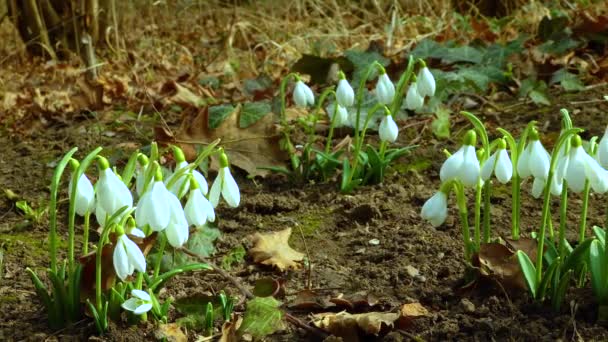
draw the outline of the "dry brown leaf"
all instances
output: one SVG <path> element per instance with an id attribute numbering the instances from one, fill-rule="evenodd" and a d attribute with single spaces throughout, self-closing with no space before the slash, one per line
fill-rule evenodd
<path id="1" fill-rule="evenodd" d="M 241 325 L 242 321 L 242 317 L 238 316 L 238 318 L 234 313 L 230 322 L 226 322 L 222 325 L 221 336 L 218 342 L 238 342 L 239 340 L 237 333 L 237 331 Z"/>
<path id="2" fill-rule="evenodd" d="M 165 340 L 169 342 L 186 342 L 188 341 L 187 337 L 181 329 L 178 324 L 174 323 L 170 323 L 168 324 L 160 324 L 155 334 L 157 339 L 161 339 Z"/>
<path id="3" fill-rule="evenodd" d="M 187 155 L 194 155 L 194 145 L 210 143 L 218 138 L 222 140 L 220 144 L 225 149 L 231 163 L 244 170 L 251 176 L 266 176 L 270 171 L 258 168 L 263 167 L 285 167 L 288 157 L 286 153 L 280 149 L 279 143 L 281 138 L 280 132 L 275 124 L 272 112 L 266 115 L 255 123 L 244 129 L 239 127 L 241 107 L 239 104 L 234 111 L 215 129 L 210 129 L 208 124 L 209 110 L 203 110 L 192 120 L 185 118 L 176 137 Z"/>
<path id="4" fill-rule="evenodd" d="M 201 97 L 197 95 L 189 89 L 182 85 L 174 81 L 168 81 L 162 85 L 161 90 L 161 94 L 169 98 L 164 99 L 165 105 L 172 104 L 178 104 L 184 106 L 200 107 L 205 102 Z"/>
<path id="5" fill-rule="evenodd" d="M 254 261 L 266 265 L 271 265 L 276 267 L 281 271 L 289 269 L 297 269 L 301 267 L 300 261 L 304 259 L 304 254 L 297 251 L 291 248 L 288 243 L 291 232 L 291 227 L 281 231 L 269 233 L 255 233 L 250 237 L 254 245 L 249 251 Z"/>
<path id="6" fill-rule="evenodd" d="M 474 256 L 473 264 L 478 267 L 481 275 L 495 280 L 499 282 L 506 288 L 526 289 L 525 281 L 516 255 L 514 251 L 503 245 L 498 243 L 489 243 L 480 245 L 479 253 Z"/>
<path id="7" fill-rule="evenodd" d="M 329 332 L 334 335 L 342 337 L 346 341 L 360 341 L 360 333 L 366 335 L 378 335 L 382 332 L 385 332 L 394 326 L 394 322 L 400 317 L 398 313 L 373 312 L 358 314 L 351 314 L 344 311 L 337 313 L 324 313 L 313 315 L 313 322 L 316 326 Z"/>

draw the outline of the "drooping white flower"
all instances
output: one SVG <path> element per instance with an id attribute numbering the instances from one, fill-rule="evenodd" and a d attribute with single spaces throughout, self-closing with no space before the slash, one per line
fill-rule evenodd
<path id="1" fill-rule="evenodd" d="M 424 98 L 418 92 L 417 88 L 417 84 L 418 83 L 414 82 L 410 84 L 410 85 L 407 92 L 405 101 L 406 103 L 406 107 L 407 109 L 415 111 L 421 109 L 424 103 Z"/>
<path id="2" fill-rule="evenodd" d="M 354 101 L 355 94 L 353 89 L 349 83 L 346 79 L 342 78 L 338 83 L 336 91 L 336 99 L 340 106 L 345 107 L 349 107 L 353 105 Z"/>
<path id="3" fill-rule="evenodd" d="M 107 214 L 111 216 L 111 215 L 124 206 L 133 207 L 133 198 L 131 193 L 127 187 L 111 169 L 107 161 L 104 157 L 100 163 L 100 177 L 97 186 L 97 199 L 100 205 Z"/>
<path id="4" fill-rule="evenodd" d="M 170 216 L 168 199 L 170 194 L 166 188 L 161 178 L 156 180 L 149 191 L 145 192 L 140 199 L 135 212 L 135 217 L 137 225 L 144 228 L 148 224 L 153 231 L 161 231 L 165 229 L 169 223 Z M 160 175 L 160 170 L 158 170 L 158 175 Z"/>
<path id="5" fill-rule="evenodd" d="M 166 235 L 169 243 L 175 248 L 180 247 L 188 240 L 189 234 L 189 226 L 183 209 L 179 200 L 176 196 L 170 193 L 168 197 L 170 216 L 169 224 L 165 230 Z"/>
<path id="6" fill-rule="evenodd" d="M 71 198 L 72 192 L 72 179 L 70 179 L 68 190 L 71 201 L 72 199 L 75 203 L 75 210 L 78 215 L 83 216 L 87 213 L 93 213 L 95 210 L 95 192 L 93 186 L 87 176 L 83 173 L 79 178 L 77 182 L 76 191 L 76 195 L 74 199 Z"/>
<path id="7" fill-rule="evenodd" d="M 314 95 L 311 89 L 305 83 L 298 79 L 294 88 L 293 95 L 293 99 L 295 104 L 299 107 L 305 107 L 314 105 Z"/>
<path id="8" fill-rule="evenodd" d="M 218 174 L 209 192 L 209 200 L 214 208 L 219 204 L 220 193 L 229 206 L 236 207 L 240 204 L 240 192 L 238 186 L 230 172 L 227 156 L 222 152 L 219 159 L 220 163 L 220 169 L 218 170 Z"/>
<path id="9" fill-rule="evenodd" d="M 447 194 L 442 191 L 439 191 L 426 201 L 422 208 L 421 213 L 421 217 L 431 223 L 435 227 L 439 226 L 444 223 L 447 217 L 448 212 L 447 203 Z"/>
<path id="10" fill-rule="evenodd" d="M 133 289 L 131 293 L 131 298 L 122 303 L 121 307 L 126 310 L 133 312 L 136 315 L 140 315 L 151 310 L 153 305 L 152 300 L 150 296 L 147 292 L 141 290 Z"/>
<path id="11" fill-rule="evenodd" d="M 526 147 L 519 158 L 517 168 L 519 176 L 523 179 L 532 175 L 536 178 L 541 178 L 546 179 L 548 174 L 550 163 L 550 156 L 538 138 L 536 133 L 536 139 L 533 138 Z"/>
<path id="12" fill-rule="evenodd" d="M 481 177 L 484 181 L 488 180 L 491 176 L 493 171 L 500 183 L 505 184 L 510 181 L 513 173 L 513 166 L 508 153 L 506 149 L 503 140 L 498 148 L 485 162 L 481 170 Z"/>
<path id="13" fill-rule="evenodd" d="M 534 177 L 533 185 L 532 186 L 531 193 L 534 198 L 539 198 L 542 196 L 544 188 L 546 181 L 544 178 L 536 177 Z"/>
<path id="14" fill-rule="evenodd" d="M 391 143 L 395 142 L 398 136 L 398 127 L 393 118 L 391 114 L 386 114 L 383 118 L 379 126 L 379 137 L 381 141 L 386 141 Z"/>
<path id="15" fill-rule="evenodd" d="M 601 139 L 599 143 L 596 157 L 600 164 L 604 169 L 608 169 L 608 127 L 607 127 L 602 138 Z"/>
<path id="16" fill-rule="evenodd" d="M 584 190 L 586 181 L 588 180 L 590 185 L 595 192 L 602 193 L 608 191 L 608 172 L 602 168 L 598 161 L 594 159 L 584 150 L 580 136 L 577 135 L 572 138 L 572 144 L 570 152 L 568 156 L 568 162 L 565 170 L 564 179 L 567 181 L 569 189 L 575 192 L 579 193 Z"/>
<path id="17" fill-rule="evenodd" d="M 136 270 L 140 272 L 145 272 L 146 266 L 146 260 L 141 250 L 134 242 L 129 239 L 127 235 L 123 233 L 117 239 L 116 246 L 113 255 L 113 263 L 117 276 L 123 281 Z"/>
<path id="18" fill-rule="evenodd" d="M 440 178 L 443 183 L 455 179 L 461 181 L 466 187 L 472 187 L 477 185 L 480 175 L 480 168 L 479 161 L 476 154 L 474 145 L 476 141 L 476 136 L 474 131 L 470 130 L 465 137 L 463 141 L 463 144 L 459 150 L 448 158 L 443 164 L 440 170 Z"/>
<path id="19" fill-rule="evenodd" d="M 386 105 L 390 105 L 392 102 L 395 95 L 395 89 L 394 85 L 386 73 L 382 73 L 379 77 L 376 86 L 375 90 L 376 96 L 379 102 Z"/>
<path id="20" fill-rule="evenodd" d="M 347 109 L 339 104 L 337 106 L 337 110 L 333 113 L 332 114 L 330 118 L 333 122 L 334 123 L 334 127 L 339 127 L 343 126 L 347 124 L 349 120 L 349 114 Z M 334 115 L 336 115 L 335 119 L 334 120 Z"/>
<path id="21" fill-rule="evenodd" d="M 562 192 L 563 188 L 563 182 L 567 167 L 568 167 L 569 157 L 560 152 L 556 168 L 551 182 L 550 191 L 553 196 L 560 196 Z"/>
<path id="22" fill-rule="evenodd" d="M 203 196 L 201 192 L 194 188 L 190 192 L 188 200 L 185 206 L 184 210 L 188 224 L 194 226 L 198 228 L 204 226 L 207 221 L 211 222 L 215 222 L 215 214 L 214 209 L 210 202 Z"/>
<path id="23" fill-rule="evenodd" d="M 432 74 L 428 68 L 425 65 L 419 72 L 417 79 L 417 86 L 418 94 L 422 97 L 428 96 L 430 97 L 434 96 L 436 88 L 435 80 Z"/>

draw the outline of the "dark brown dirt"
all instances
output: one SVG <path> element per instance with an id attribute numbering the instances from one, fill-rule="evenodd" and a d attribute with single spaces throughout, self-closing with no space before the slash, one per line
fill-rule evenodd
<path id="1" fill-rule="evenodd" d="M 608 340 L 608 330 L 595 324 L 595 305 L 588 285 L 581 289 L 572 287 L 561 312 L 552 312 L 549 306 L 533 303 L 524 291 L 507 291 L 489 282 L 481 282 L 468 291 L 459 291 L 465 272 L 460 226 L 455 209 L 451 209 L 448 221 L 436 229 L 419 219 L 421 204 L 438 189 L 438 170 L 444 159 L 441 153 L 442 148 L 454 149 L 467 125 L 460 119 L 453 119 L 453 141 L 437 141 L 418 118 L 401 122 L 400 126 L 412 126 L 401 132 L 399 144 L 405 145 L 416 139 L 420 147 L 392 168 L 384 184 L 360 188 L 351 195 L 340 195 L 335 184 L 295 185 L 278 175 L 252 182 L 241 177 L 242 205 L 235 209 L 222 208 L 218 210 L 222 235 L 217 244 L 217 260 L 240 244 L 248 246 L 247 236 L 252 233 L 274 231 L 289 227 L 294 228 L 291 243 L 295 249 L 306 253 L 311 270 L 310 276 L 306 269 L 282 273 L 253 264 L 249 259 L 229 272 L 248 288 L 260 277 L 282 278 L 285 282 L 287 296 L 281 300 L 288 305 L 305 286 L 309 277 L 313 288 L 328 294 L 366 292 L 379 296 L 379 310 L 394 311 L 403 303 L 419 302 L 430 311 L 430 316 L 416 320 L 407 333 L 392 332 L 384 338 L 388 341 L 409 340 L 414 337 L 429 341 L 461 341 Z M 47 265 L 47 221 L 26 225 L 11 200 L 4 196 L 0 200 L 0 246 L 4 252 L 3 275 L 0 285 L 0 340 L 78 340 L 95 333 L 90 319 L 80 321 L 75 330 L 54 332 L 47 329 L 45 313 L 24 270 L 28 266 L 41 273 Z M 53 125 L 29 136 L 9 136 L 5 130 L 0 137 L 0 189 L 10 189 L 37 208 L 48 200 L 48 185 L 55 161 L 72 146 L 80 146 L 81 155 L 98 145 L 106 147 L 105 155 L 122 163 L 133 149 L 147 144 L 144 137 L 138 138 L 128 129 L 113 130 L 94 121 L 79 121 L 68 127 Z M 528 120 L 536 119 L 543 133 L 556 133 L 559 126 L 559 107 L 571 108 L 575 125 L 588 129 L 590 135 L 602 135 L 607 105 L 576 108 L 568 104 L 574 99 L 562 99 L 553 107 L 540 109 L 526 104 L 516 104 L 502 113 L 485 109 L 480 110 L 492 136 L 496 136 L 495 128 L 501 125 L 518 133 Z M 169 284 L 163 296 L 182 298 L 195 293 L 222 290 L 240 296 L 238 290 L 216 274 L 196 273 L 178 277 Z M 510 228 L 510 197 L 508 188 L 498 187 L 493 202 L 493 235 L 508 236 Z M 128 328 L 123 322 L 117 322 L 105 340 L 152 340 L 154 328 L 151 323 Z M 522 214 L 525 235 L 529 234 L 540 218 L 540 204 L 532 199 L 524 184 Z M 589 226 L 603 222 L 604 197 L 593 195 L 589 217 Z M 285 341 L 308 340 L 312 337 L 289 325 L 287 330 L 275 334 L 268 340 Z M 576 227 L 581 201 L 574 195 L 569 215 L 570 227 Z M 590 91 L 577 96 L 578 100 L 602 97 L 601 91 Z M 285 308 L 306 322 L 309 312 L 300 312 Z M 569 238 L 576 240 L 576 229 L 570 228 Z M 66 199 L 62 195 L 61 210 L 66 211 Z M 151 132 L 151 128 L 143 125 L 136 130 Z M 106 128 L 116 134 L 101 134 Z M 378 238 L 378 245 L 369 242 Z"/>

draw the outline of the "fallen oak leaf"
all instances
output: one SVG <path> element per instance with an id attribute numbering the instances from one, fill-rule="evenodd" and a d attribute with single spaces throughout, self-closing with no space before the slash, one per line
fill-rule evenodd
<path id="1" fill-rule="evenodd" d="M 403 304 L 400 309 L 400 314 L 398 323 L 398 327 L 403 330 L 407 330 L 415 318 L 427 316 L 429 312 L 426 308 L 416 301 L 415 303 L 411 303 Z"/>
<path id="2" fill-rule="evenodd" d="M 290 247 L 288 242 L 292 231 L 290 227 L 281 231 L 268 233 L 255 233 L 250 238 L 254 245 L 249 252 L 255 262 L 263 264 L 277 267 L 280 271 L 284 271 L 288 269 L 297 269 L 301 267 L 300 261 L 304 259 L 304 254 L 297 251 Z"/>

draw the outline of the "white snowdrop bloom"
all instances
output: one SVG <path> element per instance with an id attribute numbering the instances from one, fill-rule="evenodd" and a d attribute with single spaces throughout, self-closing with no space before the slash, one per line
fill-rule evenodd
<path id="1" fill-rule="evenodd" d="M 550 163 L 550 156 L 538 138 L 538 134 L 533 132 L 533 136 L 524 150 L 518 161 L 517 169 L 519 176 L 523 179 L 532 175 L 536 178 L 542 178 L 546 179 L 548 174 Z"/>
<path id="2" fill-rule="evenodd" d="M 305 107 L 314 105 L 314 95 L 311 89 L 305 83 L 298 79 L 294 88 L 293 95 L 293 99 L 295 104 L 299 107 Z"/>
<path id="3" fill-rule="evenodd" d="M 428 96 L 431 97 L 435 95 L 436 85 L 435 80 L 432 74 L 428 68 L 425 65 L 419 72 L 417 78 L 417 86 L 418 94 L 422 97 Z"/>
<path id="4" fill-rule="evenodd" d="M 111 215 L 124 206 L 133 207 L 133 198 L 131 193 L 127 187 L 111 169 L 106 159 L 100 156 L 100 177 L 97 186 L 97 199 L 100 205 L 107 214 L 111 216 Z"/>
<path id="5" fill-rule="evenodd" d="M 546 180 L 543 178 L 534 177 L 533 185 L 532 186 L 531 193 L 534 198 L 539 198 L 542 196 Z"/>
<path id="6" fill-rule="evenodd" d="M 562 192 L 563 186 L 563 182 L 565 173 L 568 166 L 568 156 L 562 155 L 560 151 L 560 154 L 554 174 L 551 183 L 550 191 L 553 196 L 560 196 Z"/>
<path id="7" fill-rule="evenodd" d="M 353 105 L 355 96 L 354 91 L 350 84 L 346 79 L 342 78 L 338 83 L 336 91 L 336 99 L 340 106 L 345 107 L 349 107 Z"/>
<path id="8" fill-rule="evenodd" d="M 608 127 L 607 127 L 602 138 L 601 139 L 599 143 L 596 157 L 600 164 L 604 169 L 608 169 Z"/>
<path id="9" fill-rule="evenodd" d="M 145 272 L 146 266 L 146 261 L 142 252 L 136 244 L 128 238 L 128 236 L 123 232 L 117 239 L 116 246 L 113 255 L 113 263 L 116 273 L 120 279 L 124 281 L 129 276 L 136 270 L 140 272 Z"/>
<path id="10" fill-rule="evenodd" d="M 220 193 L 229 206 L 236 207 L 240 204 L 240 192 L 238 186 L 230 172 L 227 156 L 222 152 L 219 159 L 220 165 L 220 169 L 218 170 L 218 174 L 213 183 L 209 193 L 209 200 L 214 208 L 219 204 Z"/>
<path id="11" fill-rule="evenodd" d="M 78 215 L 83 216 L 87 213 L 93 213 L 95 210 L 95 192 L 93 186 L 87 176 L 83 173 L 79 178 L 77 182 L 76 191 L 76 195 L 74 199 L 71 198 L 72 192 L 72 179 L 70 178 L 68 189 L 70 200 L 73 200 L 75 203 L 75 210 Z"/>
<path id="12" fill-rule="evenodd" d="M 215 222 L 215 214 L 213 206 L 211 204 L 202 194 L 198 189 L 192 188 L 190 192 L 188 200 L 185 206 L 184 210 L 188 224 L 194 226 L 198 228 L 204 226 L 207 221 L 211 222 Z"/>
<path id="13" fill-rule="evenodd" d="M 386 73 L 382 73 L 379 77 L 376 86 L 375 90 L 376 96 L 379 102 L 386 105 L 390 105 L 392 102 L 395 95 L 395 89 L 394 85 Z"/>
<path id="14" fill-rule="evenodd" d="M 447 182 L 455 179 L 461 181 L 465 186 L 470 187 L 476 186 L 480 176 L 480 168 L 479 161 L 476 154 L 474 145 L 476 141 L 476 136 L 474 131 L 470 130 L 465 137 L 463 144 L 459 150 L 448 158 L 443 164 L 440 170 L 440 178 L 442 182 Z"/>
<path id="15" fill-rule="evenodd" d="M 594 192 L 599 193 L 604 193 L 608 191 L 608 171 L 601 167 L 598 161 L 587 155 L 587 168 L 586 166 L 587 177 Z"/>
<path id="16" fill-rule="evenodd" d="M 165 231 L 168 241 L 174 248 L 180 247 L 187 242 L 189 235 L 189 226 L 184 211 L 178 198 L 169 192 L 168 198 L 170 214 L 170 218 L 169 223 Z"/>
<path id="17" fill-rule="evenodd" d="M 417 83 L 413 81 L 410 85 L 407 92 L 405 101 L 406 103 L 406 107 L 407 109 L 415 111 L 421 109 L 424 103 L 424 99 L 423 96 L 418 93 L 417 87 Z"/>
<path id="18" fill-rule="evenodd" d="M 447 203 L 447 195 L 443 191 L 439 191 L 436 193 L 424 203 L 421 212 L 421 217 L 431 223 L 435 227 L 439 226 L 444 223 L 447 217 L 448 212 Z"/>
<path id="19" fill-rule="evenodd" d="M 568 163 L 567 167 L 565 171 L 564 178 L 567 182 L 569 189 L 577 193 L 583 192 L 585 186 L 586 178 L 586 168 L 587 160 L 585 157 L 586 153 L 581 145 L 576 147 L 572 146 L 568 158 Z"/>
<path id="20" fill-rule="evenodd" d="M 338 127 L 345 126 L 349 124 L 349 113 L 347 109 L 339 104 L 337 106 L 337 110 L 333 110 L 336 108 L 333 105 L 327 110 L 330 121 L 331 122 L 333 122 L 334 127 Z"/>
<path id="21" fill-rule="evenodd" d="M 131 298 L 122 303 L 121 307 L 126 310 L 133 312 L 136 315 L 140 315 L 149 311 L 152 309 L 152 300 L 150 296 L 147 292 L 141 290 L 133 289 L 131 293 Z"/>
<path id="22" fill-rule="evenodd" d="M 398 136 L 398 127 L 393 118 L 392 115 L 389 114 L 384 116 L 380 124 L 379 129 L 379 137 L 381 141 L 386 141 L 391 143 L 395 142 Z"/>
<path id="23" fill-rule="evenodd" d="M 136 224 L 140 227 L 144 227 L 148 224 L 153 231 L 161 231 L 165 229 L 169 223 L 170 216 L 168 199 L 170 194 L 166 188 L 162 180 L 162 177 L 156 179 L 150 190 L 143 194 L 138 203 L 135 213 Z M 158 170 L 157 177 L 160 176 L 160 170 Z"/>
<path id="24" fill-rule="evenodd" d="M 513 166 L 508 153 L 504 145 L 496 150 L 484 164 L 481 170 L 481 177 L 484 181 L 488 180 L 491 176 L 493 171 L 500 183 L 505 184 L 510 181 L 513 173 Z"/>

